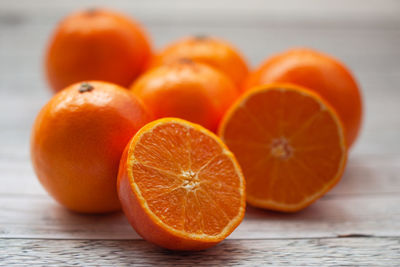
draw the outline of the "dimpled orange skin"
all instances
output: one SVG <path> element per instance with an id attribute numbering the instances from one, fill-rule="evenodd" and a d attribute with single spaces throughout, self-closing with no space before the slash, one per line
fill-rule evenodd
<path id="1" fill-rule="evenodd" d="M 128 87 L 138 75 L 142 73 L 151 55 L 151 50 L 150 43 L 146 34 L 138 23 L 127 17 L 116 12 L 104 9 L 90 9 L 79 11 L 70 15 L 61 21 L 55 30 L 47 48 L 45 63 L 46 75 L 51 88 L 56 92 L 76 82 L 87 80 L 99 80 L 111 82 L 126 87 Z"/>
<path id="2" fill-rule="evenodd" d="M 245 86 L 247 91 L 259 85 L 274 83 L 291 83 L 306 87 L 322 96 L 337 112 L 345 128 L 345 134 L 348 147 L 351 147 L 357 139 L 361 125 L 362 119 L 362 102 L 360 89 L 350 71 L 340 62 L 336 59 L 328 55 L 310 49 L 302 48 L 289 50 L 276 55 L 268 59 L 255 71 L 249 75 Z"/>
<path id="3" fill-rule="evenodd" d="M 108 83 L 92 81 L 83 86 L 79 83 L 72 85 L 55 95 L 41 110 L 34 124 L 31 139 L 31 157 L 34 169 L 40 182 L 49 193 L 61 204 L 71 210 L 86 213 L 99 213 L 115 211 L 120 209 L 116 188 L 119 160 L 125 146 L 138 129 L 151 120 L 143 104 L 124 88 Z"/>
<path id="4" fill-rule="evenodd" d="M 155 118 L 172 117 L 178 117 L 199 124 L 212 131 L 216 131 L 220 120 L 228 108 L 237 98 L 239 94 L 235 86 L 227 76 L 207 65 L 189 60 L 185 59 L 158 67 L 149 71 L 142 76 L 131 86 L 130 90 L 140 98 L 154 115 Z"/>
<path id="5" fill-rule="evenodd" d="M 150 68 L 173 62 L 182 58 L 186 58 L 207 64 L 221 71 L 233 80 L 240 91 L 243 87 L 243 83 L 248 74 L 249 70 L 246 61 L 237 48 L 226 41 L 214 37 L 202 36 L 195 36 L 182 39 L 168 46 L 158 54 L 154 56 L 150 62 Z"/>

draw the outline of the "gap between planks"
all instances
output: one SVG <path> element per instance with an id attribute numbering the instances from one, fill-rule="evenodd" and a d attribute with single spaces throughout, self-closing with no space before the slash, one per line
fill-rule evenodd
<path id="1" fill-rule="evenodd" d="M 301 237 L 273 237 L 251 238 L 227 238 L 226 241 L 259 241 L 263 240 L 267 241 L 282 240 L 316 240 L 335 239 L 358 238 L 389 238 L 387 239 L 396 238 L 400 238 L 400 233 L 397 235 L 378 235 L 360 234 L 354 233 L 356 234 L 339 234 L 335 236 L 323 236 Z M 137 238 L 126 239 L 118 238 L 99 238 L 101 239 L 93 238 L 71 238 L 59 237 L 61 238 L 53 237 L 0 237 L 0 245 L 2 240 L 35 240 L 58 241 L 119 241 L 123 242 L 130 241 L 145 241 L 142 237 Z"/>
<path id="2" fill-rule="evenodd" d="M 400 238 L 332 238 L 329 239 L 255 240 L 227 240 L 212 248 L 202 251 L 180 252 L 165 250 L 142 240 L 133 241 L 127 240 L 123 241 L 59 240 L 0 240 L 0 247 L 3 253 L 0 254 L 0 265 L 8 266 L 13 264 L 42 265 L 51 266 L 70 265 L 117 265 L 117 266 L 130 264 L 149 265 L 178 266 L 208 266 L 223 265 L 258 266 L 270 264 L 274 266 L 319 266 L 323 265 L 336 266 L 379 266 L 398 266 L 400 262 Z"/>

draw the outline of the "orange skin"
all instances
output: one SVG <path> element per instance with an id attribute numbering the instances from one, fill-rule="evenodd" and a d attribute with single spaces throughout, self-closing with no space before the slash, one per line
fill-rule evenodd
<path id="1" fill-rule="evenodd" d="M 150 64 L 151 68 L 176 61 L 183 58 L 186 58 L 207 64 L 221 71 L 231 78 L 240 91 L 242 89 L 243 83 L 249 72 L 245 59 L 235 47 L 226 41 L 212 37 L 202 36 L 192 36 L 178 41 L 168 46 L 158 54 L 153 57 Z"/>
<path id="2" fill-rule="evenodd" d="M 120 209 L 116 188 L 116 182 L 120 157 L 126 144 L 139 128 L 151 120 L 142 103 L 124 88 L 109 83 L 92 81 L 87 83 L 78 83 L 66 88 L 54 96 L 42 109 L 37 117 L 33 127 L 31 139 L 31 157 L 34 169 L 40 182 L 53 198 L 72 211 L 87 213 L 99 213 L 115 211 Z"/>
<path id="3" fill-rule="evenodd" d="M 151 55 L 151 49 L 149 40 L 139 24 L 127 17 L 116 12 L 104 9 L 89 9 L 74 13 L 62 20 L 55 30 L 47 48 L 45 63 L 45 68 L 48 81 L 51 88 L 56 92 L 73 83 L 86 80 L 99 80 L 111 82 L 122 86 L 127 87 L 141 74 Z"/>
<path id="4" fill-rule="evenodd" d="M 130 90 L 139 97 L 152 112 L 156 118 L 169 117 L 176 117 L 188 120 L 192 122 L 197 123 L 213 131 L 217 130 L 218 124 L 225 112 L 229 107 L 237 98 L 239 94 L 231 80 L 220 72 L 204 64 L 185 59 L 153 69 L 142 76 L 132 85 Z"/>
<path id="5" fill-rule="evenodd" d="M 150 212 L 146 201 L 138 191 L 138 187 L 134 180 L 132 172 L 132 162 L 136 160 L 134 153 L 135 147 L 139 142 L 144 133 L 152 131 L 157 124 L 170 123 L 176 123 L 190 127 L 197 131 L 205 133 L 210 137 L 215 140 L 222 149 L 229 151 L 225 144 L 215 135 L 198 125 L 176 118 L 164 118 L 149 123 L 140 129 L 127 145 L 121 158 L 117 183 L 118 194 L 125 214 L 128 220 L 135 230 L 140 235 L 146 240 L 165 248 L 175 250 L 202 250 L 213 246 L 222 241 L 240 224 L 244 217 L 246 203 L 245 198 L 245 183 L 243 175 L 237 162 L 234 155 L 230 151 L 228 156 L 233 162 L 234 168 L 241 180 L 240 187 L 241 195 L 239 212 L 233 220 L 227 230 L 217 236 L 209 236 L 193 238 L 181 232 L 180 233 L 165 227 L 165 224 L 158 218 Z"/>
<path id="6" fill-rule="evenodd" d="M 354 78 L 349 70 L 338 60 L 327 55 L 310 49 L 293 49 L 274 56 L 267 60 L 255 71 L 249 75 L 246 84 L 246 91 L 254 87 L 254 86 L 278 82 L 281 83 L 291 83 L 306 87 L 317 93 L 325 99 L 337 112 L 345 128 L 345 134 L 347 141 L 348 147 L 352 146 L 356 140 L 361 126 L 362 116 L 362 102 L 360 90 Z"/>

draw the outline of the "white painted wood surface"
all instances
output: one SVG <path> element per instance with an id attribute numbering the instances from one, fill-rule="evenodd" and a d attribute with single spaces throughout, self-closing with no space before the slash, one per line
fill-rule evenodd
<path id="1" fill-rule="evenodd" d="M 1 0 L 0 5 L 0 265 L 122 265 L 133 264 L 208 265 L 212 264 L 235 265 L 294 265 L 319 266 L 323 265 L 400 266 L 400 94 L 400 2 L 387 0 L 320 1 L 316 0 L 290 1 L 271 1 L 253 0 L 241 1 L 163 1 L 113 1 L 112 6 L 133 16 L 146 26 L 157 47 L 188 34 L 205 33 L 220 36 L 236 44 L 254 66 L 273 53 L 295 46 L 310 46 L 335 55 L 350 66 L 362 86 L 365 106 L 365 117 L 362 135 L 351 153 L 346 172 L 340 184 L 312 206 L 297 214 L 283 214 L 248 208 L 244 223 L 222 244 L 205 252 L 187 253 L 174 253 L 159 249 L 141 240 L 128 224 L 122 213 L 94 216 L 86 216 L 68 212 L 48 197 L 33 174 L 29 157 L 29 138 L 31 125 L 39 109 L 49 99 L 50 93 L 42 75 L 42 58 L 48 36 L 59 19 L 70 11 L 80 7 L 93 6 L 92 1 L 28 1 Z M 98 5 L 111 6 L 109 1 L 98 1 Z"/>
<path id="2" fill-rule="evenodd" d="M 0 256 L 0 262 L 8 266 L 15 264 L 35 265 L 39 262 L 47 266 L 73 266 L 77 265 L 90 266 L 104 266 L 108 265 L 119 266 L 126 266 L 130 265 L 139 266 L 147 265 L 170 266 L 319 266 L 396 266 L 400 259 L 400 244 L 398 238 L 336 238 L 334 239 L 300 239 L 248 240 L 228 240 L 212 249 L 198 252 L 173 252 L 161 249 L 142 240 L 130 241 L 105 240 L 101 241 L 83 240 L 38 240 L 34 239 L 12 240 L 6 240 L 0 243 L 0 248 L 3 253 Z"/>

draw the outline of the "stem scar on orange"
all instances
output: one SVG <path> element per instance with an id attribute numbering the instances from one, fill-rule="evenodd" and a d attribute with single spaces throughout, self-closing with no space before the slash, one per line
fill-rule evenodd
<path id="1" fill-rule="evenodd" d="M 362 102 L 360 90 L 353 76 L 343 63 L 336 59 L 328 55 L 309 49 L 301 48 L 303 49 L 293 49 L 274 56 L 267 60 L 254 72 L 250 74 L 247 80 L 247 89 L 251 89 L 255 86 L 272 83 L 291 83 L 308 88 L 321 96 L 335 109 L 343 124 L 347 143 L 350 148 L 357 138 L 361 126 L 362 116 Z"/>
<path id="2" fill-rule="evenodd" d="M 249 72 L 246 61 L 237 48 L 236 48 L 228 42 L 211 36 L 200 35 L 198 36 L 192 36 L 177 41 L 169 45 L 163 50 L 152 58 L 150 62 L 150 67 L 156 67 L 164 64 L 168 64 L 184 58 L 207 64 L 221 71 L 231 79 L 239 90 L 243 88 L 243 83 Z"/>
<path id="3" fill-rule="evenodd" d="M 138 131 L 127 146 L 121 159 L 117 186 L 120 200 L 125 214 L 136 231 L 145 239 L 162 247 L 175 250 L 198 250 L 210 247 L 222 241 L 239 225 L 243 218 L 245 210 L 245 182 L 239 166 L 234 156 L 217 136 L 199 125 L 175 118 L 165 118 L 151 122 Z"/>
<path id="4" fill-rule="evenodd" d="M 215 132 L 222 117 L 226 111 L 239 95 L 232 81 L 220 72 L 207 65 L 193 61 L 189 59 L 181 59 L 181 60 L 155 68 L 141 76 L 131 87 L 131 91 L 138 96 L 153 113 L 156 118 L 171 117 L 178 117 L 201 125 Z"/>
<path id="5" fill-rule="evenodd" d="M 31 157 L 34 169 L 42 185 L 59 203 L 73 211 L 88 213 L 97 213 L 114 211 L 121 209 L 117 194 L 116 183 L 120 157 L 125 146 L 138 129 L 151 120 L 142 103 L 125 89 L 116 85 L 103 82 L 91 81 L 87 82 L 74 84 L 55 95 L 42 109 L 37 117 L 33 127 L 31 141 Z"/>
<path id="6" fill-rule="evenodd" d="M 117 12 L 105 9 L 92 8 L 74 13 L 70 15 L 60 22 L 55 31 L 48 45 L 45 63 L 46 74 L 51 88 L 56 92 L 74 83 L 85 80 L 100 80 L 114 83 L 124 87 L 128 87 L 138 75 L 142 73 L 151 56 L 151 50 L 150 43 L 146 34 L 138 23 L 127 17 Z"/>
<path id="7" fill-rule="evenodd" d="M 242 168 L 247 184 L 247 200 L 249 204 L 257 207 L 288 212 L 298 211 L 306 207 L 330 190 L 340 179 L 344 170 L 347 156 L 343 127 L 333 108 L 315 93 L 303 88 L 288 84 L 272 84 L 259 87 L 246 92 L 228 111 L 221 124 L 219 132 L 222 139 L 236 156 Z"/>

